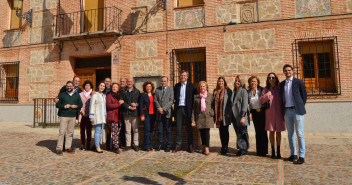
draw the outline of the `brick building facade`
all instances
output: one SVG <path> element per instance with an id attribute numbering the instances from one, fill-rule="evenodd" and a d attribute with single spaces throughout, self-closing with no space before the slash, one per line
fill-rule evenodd
<path id="1" fill-rule="evenodd" d="M 252 75 L 258 75 L 264 86 L 267 73 L 275 71 L 283 81 L 282 67 L 287 62 L 295 67 L 295 76 L 305 81 L 309 96 L 307 121 L 313 125 L 311 129 L 323 122 L 328 123 L 336 120 L 331 114 L 338 113 L 340 131 L 349 122 L 344 118 L 352 107 L 352 84 L 348 82 L 351 78 L 352 43 L 352 0 L 214 0 L 132 0 L 128 1 L 116 0 L 89 1 L 85 0 L 24 0 L 22 13 L 33 9 L 33 20 L 31 26 L 24 18 L 18 28 L 12 28 L 14 16 L 11 6 L 12 0 L 1 0 L 0 27 L 0 50 L 1 80 L 0 109 L 9 112 L 21 108 L 28 111 L 33 119 L 33 98 L 51 98 L 56 96 L 59 88 L 75 75 L 97 82 L 107 76 L 111 76 L 113 82 L 117 82 L 120 77 L 134 76 L 138 83 L 148 78 L 154 80 L 163 75 L 170 76 L 171 85 L 178 81 L 178 73 L 182 68 L 191 71 L 191 80 L 195 83 L 205 79 L 213 90 L 219 75 L 225 76 L 232 89 L 235 75 L 240 75 L 247 79 Z M 16 89 L 17 94 L 11 95 L 11 86 Z M 17 72 L 11 72 L 12 66 L 18 66 Z M 17 119 L 7 118 L 0 118 L 4 121 Z"/>

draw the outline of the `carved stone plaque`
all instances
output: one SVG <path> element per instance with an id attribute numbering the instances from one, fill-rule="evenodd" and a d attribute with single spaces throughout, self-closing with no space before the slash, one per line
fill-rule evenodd
<path id="1" fill-rule="evenodd" d="M 137 34 L 138 33 L 145 33 L 147 30 L 147 17 L 146 19 L 147 13 L 147 7 L 146 6 L 142 7 L 132 8 L 132 27 L 133 33 Z"/>
<path id="2" fill-rule="evenodd" d="M 240 23 L 248 23 L 257 22 L 257 2 L 249 2 L 247 3 L 241 3 L 240 6 Z"/>

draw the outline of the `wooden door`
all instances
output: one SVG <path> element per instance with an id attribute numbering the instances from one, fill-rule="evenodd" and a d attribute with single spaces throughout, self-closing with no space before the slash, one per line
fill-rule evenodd
<path id="1" fill-rule="evenodd" d="M 76 76 L 79 76 L 81 80 L 80 83 L 79 87 L 81 87 L 83 91 L 83 88 L 84 90 L 83 84 L 86 80 L 90 80 L 93 84 L 93 87 L 96 83 L 96 70 L 94 69 L 76 69 Z M 95 88 L 94 86 L 93 88 Z"/>
<path id="2" fill-rule="evenodd" d="M 103 26 L 104 8 L 104 0 L 85 0 L 85 31 L 88 32 L 95 32 L 103 30 Z"/>

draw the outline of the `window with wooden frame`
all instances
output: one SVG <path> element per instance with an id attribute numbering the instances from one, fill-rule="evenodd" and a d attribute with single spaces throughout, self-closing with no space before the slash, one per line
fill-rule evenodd
<path id="1" fill-rule="evenodd" d="M 177 0 L 177 7 L 182 7 L 193 6 L 200 5 L 204 4 L 204 0 Z"/>
<path id="2" fill-rule="evenodd" d="M 206 81 L 206 52 L 205 48 L 191 48 L 189 49 L 181 49 L 173 50 L 174 55 L 177 63 L 177 74 L 176 79 L 178 83 L 180 73 L 183 69 L 184 70 L 188 71 L 189 74 L 188 81 L 192 82 L 197 88 L 200 81 Z"/>
<path id="3" fill-rule="evenodd" d="M 18 17 L 16 14 L 16 10 L 14 8 L 14 1 L 12 0 L 8 2 L 10 7 L 10 29 L 17 29 L 21 27 L 22 23 L 22 18 Z M 22 9 L 18 11 L 20 12 L 18 13 L 22 13 Z"/>
<path id="4" fill-rule="evenodd" d="M 337 37 L 324 37 L 322 38 L 296 39 L 295 43 L 296 59 L 297 77 L 301 79 L 305 82 L 308 94 L 311 95 L 326 95 L 341 94 L 341 86 L 340 77 L 339 62 L 337 42 Z"/>
<path id="5" fill-rule="evenodd" d="M 18 101 L 18 93 L 19 73 L 19 62 L 3 62 L 5 63 L 0 63 L 0 102 L 7 101 Z"/>

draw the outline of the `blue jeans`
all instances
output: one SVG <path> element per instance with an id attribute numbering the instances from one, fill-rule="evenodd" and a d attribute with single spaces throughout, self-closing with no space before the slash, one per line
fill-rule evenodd
<path id="1" fill-rule="evenodd" d="M 299 147 L 299 157 L 305 158 L 305 147 L 304 128 L 304 115 L 298 115 L 295 110 L 296 109 L 289 109 L 285 108 L 285 112 L 284 117 L 288 134 L 289 146 L 290 144 L 291 155 L 297 155 L 295 139 L 294 133 L 296 129 Z"/>
<path id="2" fill-rule="evenodd" d="M 94 135 L 95 147 L 100 147 L 100 143 L 102 135 L 102 131 L 104 128 L 104 123 L 100 124 L 98 124 L 94 125 L 95 130 Z"/>
<path id="3" fill-rule="evenodd" d="M 147 116 L 145 116 L 144 125 L 144 149 L 146 150 L 152 148 L 153 148 L 152 142 L 153 138 L 153 134 L 155 122 L 155 114 L 151 114 Z"/>
<path id="4" fill-rule="evenodd" d="M 234 117 L 232 118 L 233 122 L 233 126 L 237 136 L 237 150 L 238 148 L 241 152 L 243 154 L 247 153 L 249 148 L 249 140 L 248 129 L 246 125 L 237 125 L 237 124 Z"/>
<path id="5" fill-rule="evenodd" d="M 172 141 L 171 128 L 171 120 L 170 118 L 166 118 L 166 115 L 160 115 L 161 120 L 158 120 L 158 134 L 159 146 L 164 146 L 162 145 L 166 144 L 166 148 L 171 149 Z M 164 143 L 164 129 L 165 127 L 166 135 L 166 143 Z"/>

